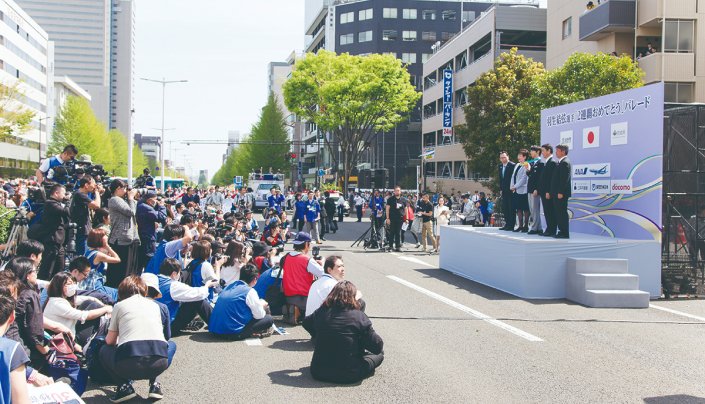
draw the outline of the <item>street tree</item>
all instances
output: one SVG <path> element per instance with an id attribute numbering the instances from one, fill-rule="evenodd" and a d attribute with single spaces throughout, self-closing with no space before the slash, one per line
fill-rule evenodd
<path id="1" fill-rule="evenodd" d="M 106 168 L 115 168 L 113 147 L 105 147 L 112 144 L 106 125 L 96 117 L 87 100 L 73 96 L 69 96 L 63 106 L 56 121 L 52 139 L 49 145 L 48 151 L 50 155 L 60 154 L 66 144 L 74 144 L 78 149 L 80 154 L 89 154 L 95 164 L 103 164 Z"/>
<path id="2" fill-rule="evenodd" d="M 22 106 L 19 102 L 23 97 L 23 93 L 19 87 L 19 81 L 11 85 L 0 83 L 0 133 L 3 137 L 20 135 L 32 128 L 30 124 L 35 114 L 30 110 Z"/>
<path id="3" fill-rule="evenodd" d="M 340 149 L 341 161 L 335 163 L 336 168 L 342 164 L 345 190 L 347 188 L 352 169 L 356 167 L 362 152 L 366 150 L 379 132 L 392 129 L 406 117 L 415 106 L 421 95 L 410 82 L 410 75 L 400 60 L 391 55 L 374 54 L 366 56 L 354 56 L 346 53 L 337 55 L 333 52 L 322 50 L 315 54 L 310 53 L 297 62 L 290 78 L 283 86 L 286 107 L 300 118 L 316 124 L 323 134 L 324 143 L 335 160 Z"/>
<path id="4" fill-rule="evenodd" d="M 643 71 L 638 67 L 638 63 L 627 56 L 616 57 L 603 53 L 592 54 L 588 53 L 573 53 L 562 66 L 537 77 L 532 84 L 533 89 L 528 99 L 524 101 L 518 111 L 518 119 L 521 125 L 538 137 L 540 133 L 540 123 L 541 110 L 643 86 Z"/>
<path id="5" fill-rule="evenodd" d="M 266 171 L 270 168 L 275 172 L 279 171 L 286 172 L 290 167 L 288 156 L 290 149 L 290 143 L 285 120 L 281 107 L 274 94 L 270 93 L 266 104 L 262 109 L 258 122 L 254 124 L 246 143 L 240 146 L 239 160 L 235 161 L 240 164 L 244 162 L 249 171 L 260 168 Z"/>
<path id="6" fill-rule="evenodd" d="M 538 133 L 527 131 L 517 119 L 517 112 L 523 103 L 531 96 L 534 90 L 532 82 L 545 73 L 543 65 L 521 55 L 513 48 L 510 52 L 502 53 L 496 61 L 494 69 L 485 73 L 478 78 L 475 85 L 467 89 L 468 103 L 464 108 L 466 123 L 455 130 L 468 158 L 470 170 L 486 177 L 494 176 L 499 152 L 503 150 L 514 152 L 538 142 Z"/>

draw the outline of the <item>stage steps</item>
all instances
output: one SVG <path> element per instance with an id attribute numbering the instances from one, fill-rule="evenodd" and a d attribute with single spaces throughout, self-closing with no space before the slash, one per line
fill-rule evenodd
<path id="1" fill-rule="evenodd" d="M 638 290 L 639 284 L 639 276 L 628 273 L 628 260 L 624 259 L 568 258 L 566 264 L 566 298 L 589 307 L 612 308 L 648 308 L 650 296 L 648 292 Z"/>

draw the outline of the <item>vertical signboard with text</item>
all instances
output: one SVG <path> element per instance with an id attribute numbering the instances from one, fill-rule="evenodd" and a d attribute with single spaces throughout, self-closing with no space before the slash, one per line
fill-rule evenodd
<path id="1" fill-rule="evenodd" d="M 453 133 L 453 85 L 452 69 L 445 69 L 443 72 L 443 137 L 452 137 Z"/>
<path id="2" fill-rule="evenodd" d="M 541 115 L 541 142 L 553 145 L 563 144 L 569 147 L 568 158 L 572 165 L 572 196 L 569 201 L 569 210 L 571 231 L 622 238 L 661 241 L 662 219 L 663 133 L 664 87 L 663 82 L 647 86 L 544 110 Z"/>

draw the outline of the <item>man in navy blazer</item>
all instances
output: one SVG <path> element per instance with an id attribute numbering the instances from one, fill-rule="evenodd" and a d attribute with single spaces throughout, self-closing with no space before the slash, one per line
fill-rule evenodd
<path id="1" fill-rule="evenodd" d="M 572 166 L 567 156 L 568 152 L 568 146 L 564 145 L 556 145 L 556 156 L 559 161 L 554 174 L 552 177 L 551 192 L 551 196 L 554 200 L 554 206 L 556 214 L 556 220 L 558 229 L 558 233 L 553 237 L 564 239 L 569 238 L 569 227 L 568 204 L 568 200 L 572 193 Z"/>
<path id="2" fill-rule="evenodd" d="M 548 237 L 552 237 L 556 235 L 557 229 L 555 215 L 554 201 L 551 196 L 551 189 L 552 177 L 555 171 L 557 164 L 553 156 L 553 146 L 547 143 L 541 146 L 543 161 L 544 159 L 544 166 L 538 184 L 538 190 L 540 194 L 546 223 L 546 228 L 542 235 Z"/>
<path id="3" fill-rule="evenodd" d="M 511 178 L 515 167 L 515 163 L 511 162 L 506 151 L 503 151 L 499 153 L 500 163 L 498 166 L 498 175 L 500 186 L 500 191 L 502 202 L 502 212 L 505 217 L 505 226 L 499 229 L 504 230 L 513 231 L 516 221 L 516 216 L 512 206 Z"/>

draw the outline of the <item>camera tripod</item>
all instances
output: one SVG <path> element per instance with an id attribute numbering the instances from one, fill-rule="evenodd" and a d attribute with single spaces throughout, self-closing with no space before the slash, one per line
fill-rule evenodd
<path id="1" fill-rule="evenodd" d="M 382 249 L 384 248 L 384 235 L 379 226 L 377 226 L 377 220 L 373 215 L 370 219 L 370 227 L 359 237 L 354 241 L 351 247 L 355 247 L 362 243 L 364 249 L 373 248 L 373 249 L 377 248 Z"/>
<path id="2" fill-rule="evenodd" d="M 27 238 L 28 225 L 29 221 L 26 216 L 26 212 L 25 208 L 21 208 L 16 211 L 16 215 L 12 220 L 12 226 L 7 239 L 6 248 L 2 254 L 2 260 L 7 261 L 10 257 L 14 256 L 18 245 Z M 8 214 L 13 211 L 8 211 L 3 216 Z"/>

